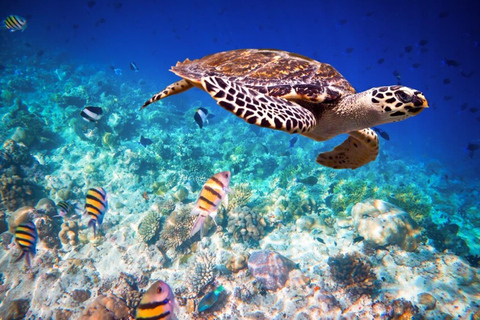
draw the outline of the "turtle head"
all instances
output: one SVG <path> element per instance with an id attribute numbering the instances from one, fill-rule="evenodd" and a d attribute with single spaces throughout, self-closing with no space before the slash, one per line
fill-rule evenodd
<path id="1" fill-rule="evenodd" d="M 382 123 L 395 122 L 400 121 L 419 114 L 424 108 L 428 108 L 428 103 L 422 92 L 403 86 L 396 85 L 394 86 L 388 86 L 373 88 L 369 90 L 372 104 L 376 107 L 381 108 L 382 118 Z"/>

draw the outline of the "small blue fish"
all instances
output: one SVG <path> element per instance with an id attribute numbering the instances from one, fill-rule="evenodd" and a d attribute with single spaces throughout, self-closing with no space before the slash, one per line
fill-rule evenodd
<path id="1" fill-rule="evenodd" d="M 152 144 L 154 142 L 151 139 L 147 138 L 146 138 L 142 135 L 140 139 L 140 144 L 146 148 L 147 146 Z"/>
<path id="2" fill-rule="evenodd" d="M 214 306 L 214 305 L 217 301 L 220 295 L 224 290 L 223 286 L 221 284 L 218 288 L 213 291 L 210 292 L 203 297 L 200 301 L 198 305 L 198 312 L 203 312 L 209 309 Z"/>
<path id="3" fill-rule="evenodd" d="M 114 68 L 116 67 L 111 66 L 111 70 L 117 75 L 121 76 L 123 72 L 123 70 L 119 68 Z"/>
<path id="4" fill-rule="evenodd" d="M 131 62 L 130 65 L 130 69 L 135 72 L 139 72 L 139 69 L 135 62 Z"/>
<path id="5" fill-rule="evenodd" d="M 289 142 L 289 148 L 293 148 L 293 147 L 297 141 L 298 139 L 298 137 L 296 136 L 292 136 L 292 137 Z"/>
<path id="6" fill-rule="evenodd" d="M 11 32 L 20 31 L 24 32 L 27 27 L 27 22 L 25 18 L 20 17 L 16 15 L 10 15 L 2 21 L 3 28 L 8 30 Z"/>
<path id="7" fill-rule="evenodd" d="M 384 139 L 388 141 L 390 140 L 390 138 L 387 132 L 381 129 L 376 127 L 372 127 L 373 130 L 377 133 Z"/>

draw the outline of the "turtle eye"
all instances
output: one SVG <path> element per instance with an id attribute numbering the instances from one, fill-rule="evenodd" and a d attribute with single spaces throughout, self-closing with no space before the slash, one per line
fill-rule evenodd
<path id="1" fill-rule="evenodd" d="M 401 102 L 406 103 L 411 102 L 413 98 L 412 96 L 408 94 L 403 91 L 399 90 L 400 91 L 395 92 L 395 95 Z"/>

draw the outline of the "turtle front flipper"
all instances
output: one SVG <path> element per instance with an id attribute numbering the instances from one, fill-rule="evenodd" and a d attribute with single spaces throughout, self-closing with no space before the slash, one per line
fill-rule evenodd
<path id="1" fill-rule="evenodd" d="M 355 169 L 368 163 L 376 159 L 377 155 L 378 155 L 379 143 L 377 134 L 370 128 L 366 128 L 358 131 L 349 132 L 349 137 L 340 145 L 336 147 L 330 152 L 321 153 L 317 156 L 316 160 L 319 164 L 336 169 L 344 169 L 346 168 Z"/>
<path id="2" fill-rule="evenodd" d="M 242 86 L 223 78 L 214 76 L 202 78 L 202 86 L 217 102 L 221 106 L 249 123 L 268 128 L 285 131 L 289 133 L 302 133 L 311 131 L 316 125 L 316 120 L 314 115 L 308 110 L 295 103 L 282 98 L 269 96 L 261 93 L 253 89 Z"/>
<path id="3" fill-rule="evenodd" d="M 141 108 L 142 109 L 143 109 L 149 105 L 168 96 L 177 94 L 193 88 L 193 85 L 188 81 L 184 79 L 181 80 L 176 82 L 168 86 L 163 90 L 153 96 L 147 101 L 144 104 Z"/>

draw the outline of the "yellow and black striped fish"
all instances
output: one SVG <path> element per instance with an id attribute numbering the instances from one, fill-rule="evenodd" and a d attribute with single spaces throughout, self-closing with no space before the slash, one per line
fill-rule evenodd
<path id="1" fill-rule="evenodd" d="M 108 207 L 107 196 L 106 192 L 103 188 L 99 187 L 89 189 L 86 196 L 85 213 L 87 215 L 91 218 L 87 225 L 93 227 L 94 237 L 96 237 L 96 227 L 101 225 L 106 211 Z"/>
<path id="2" fill-rule="evenodd" d="M 175 301 L 173 292 L 168 284 L 163 281 L 159 280 L 152 285 L 143 296 L 137 308 L 136 315 L 136 320 L 172 320 L 176 318 L 174 311 L 177 311 L 178 307 Z"/>
<path id="3" fill-rule="evenodd" d="M 38 233 L 35 225 L 32 221 L 28 221 L 19 225 L 15 229 L 15 240 L 21 249 L 23 253 L 14 261 L 17 262 L 25 256 L 26 262 L 29 268 L 31 267 L 31 258 L 35 257 L 36 249 L 36 244 L 38 240 Z"/>
<path id="4" fill-rule="evenodd" d="M 190 237 L 194 235 L 200 230 L 202 238 L 203 236 L 203 228 L 207 216 L 210 216 L 216 224 L 215 219 L 219 205 L 223 201 L 226 207 L 228 206 L 228 196 L 230 179 L 231 175 L 230 171 L 224 171 L 214 175 L 206 182 L 201 191 L 198 199 L 193 210 L 192 209 L 191 215 L 199 215 L 190 233 Z"/>
<path id="5" fill-rule="evenodd" d="M 9 30 L 10 32 L 21 31 L 23 32 L 27 27 L 27 23 L 26 19 L 23 18 L 16 15 L 10 15 L 2 21 L 3 27 Z"/>

